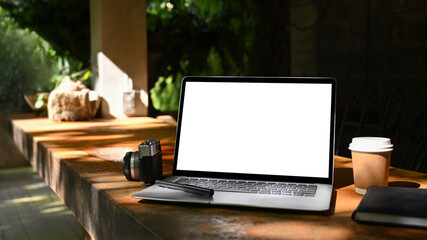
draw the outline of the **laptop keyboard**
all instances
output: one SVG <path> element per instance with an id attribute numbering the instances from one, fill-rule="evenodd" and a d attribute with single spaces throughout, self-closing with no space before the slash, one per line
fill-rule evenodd
<path id="1" fill-rule="evenodd" d="M 317 189 L 317 185 L 307 184 L 286 183 L 278 182 L 261 182 L 255 181 L 233 180 L 214 179 L 198 178 L 181 178 L 176 182 L 178 183 L 191 185 L 208 188 L 212 189 L 216 191 L 233 192 L 238 192 L 260 194 L 282 195 L 295 196 L 299 196 L 314 197 Z"/>

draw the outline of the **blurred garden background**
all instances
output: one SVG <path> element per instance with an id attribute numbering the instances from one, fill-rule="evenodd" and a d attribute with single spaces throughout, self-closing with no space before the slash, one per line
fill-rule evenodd
<path id="1" fill-rule="evenodd" d="M 87 1 L 0 1 L 0 10 L 0 97 L 1 111 L 4 113 L 29 111 L 30 109 L 24 101 L 24 94 L 32 94 L 38 92 L 50 92 L 60 83 L 62 75 L 76 73 L 90 67 L 90 51 L 89 6 Z M 70 11 L 74 14 L 66 14 Z"/>
<path id="2" fill-rule="evenodd" d="M 189 0 L 175 1 L 152 0 L 147 2 L 147 19 L 148 45 L 150 60 L 155 61 L 155 66 L 150 73 L 150 85 L 154 107 L 159 111 L 176 110 L 178 106 L 179 83 L 184 75 L 268 75 L 289 76 L 289 58 L 282 58 L 289 54 L 289 39 L 281 27 L 289 22 L 288 14 L 282 12 L 288 10 L 286 1 L 195 1 Z M 1 27 L 1 80 L 0 87 L 2 111 L 27 111 L 22 94 L 53 90 L 60 80 L 61 75 L 80 73 L 90 68 L 90 42 L 89 1 L 75 0 L 62 1 L 56 0 L 44 1 L 21 0 L 23 1 L 0 1 Z M 85 81 L 90 87 L 90 80 L 86 76 Z"/>
<path id="3" fill-rule="evenodd" d="M 186 75 L 279 76 L 330 76 L 336 78 L 338 83 L 337 122 L 337 154 L 349 157 L 348 144 L 353 136 L 371 135 L 391 137 L 396 146 L 393 164 L 400 167 L 427 171 L 427 31 L 427 2 L 420 0 L 394 0 L 390 1 L 372 0 L 361 1 L 347 0 L 342 1 L 334 0 L 247 0 L 237 1 L 215 0 L 146 0 L 146 13 L 148 84 L 150 101 L 148 115 L 155 116 L 164 112 L 170 113 L 177 110 L 180 81 Z M 52 91 L 66 76 L 84 81 L 91 88 L 91 59 L 90 0 L 0 0 L 0 115 L 31 111 L 24 100 L 23 94 Z"/>

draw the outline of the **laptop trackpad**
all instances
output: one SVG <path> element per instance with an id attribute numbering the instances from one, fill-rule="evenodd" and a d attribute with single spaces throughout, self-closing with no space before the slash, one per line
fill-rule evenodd
<path id="1" fill-rule="evenodd" d="M 222 192 L 216 191 L 214 195 L 213 199 L 209 204 L 216 205 L 246 206 L 253 207 L 285 209 L 308 210 L 323 208 L 328 208 L 328 206 L 316 206 L 322 203 L 319 199 L 311 197 L 289 196 L 280 196 L 264 194 L 238 193 L 232 193 Z"/>
<path id="2" fill-rule="evenodd" d="M 234 193 L 215 191 L 213 197 L 200 196 L 195 194 L 187 193 L 182 191 L 164 188 L 160 187 L 157 185 L 153 185 L 148 188 L 138 192 L 131 196 L 134 198 L 149 200 L 179 202 L 181 202 L 211 204 L 243 206 L 260 206 L 260 203 L 266 198 L 262 195 L 256 194 L 238 193 L 234 192 Z"/>

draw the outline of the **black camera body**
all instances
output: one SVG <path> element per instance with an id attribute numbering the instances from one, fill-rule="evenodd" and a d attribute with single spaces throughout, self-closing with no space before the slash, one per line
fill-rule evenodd
<path id="1" fill-rule="evenodd" d="M 151 185 L 155 183 L 155 180 L 162 178 L 162 153 L 160 144 L 160 140 L 154 140 L 148 139 L 140 144 L 138 147 L 139 151 L 133 152 L 127 152 L 123 159 L 123 170 L 124 174 L 129 181 L 143 181 L 145 185 Z"/>

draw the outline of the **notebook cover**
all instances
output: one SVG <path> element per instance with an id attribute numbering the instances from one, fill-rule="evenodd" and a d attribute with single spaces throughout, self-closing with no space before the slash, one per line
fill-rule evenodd
<path id="1" fill-rule="evenodd" d="M 370 223 L 412 226 L 399 222 L 385 222 L 380 218 L 375 218 L 368 221 L 364 221 L 359 218 L 359 214 L 368 213 L 383 214 L 390 217 L 391 220 L 394 216 L 420 219 L 427 221 L 427 189 L 400 187 L 370 186 L 356 209 L 352 215 L 352 219 L 357 222 L 364 223 Z M 423 226 L 415 226 L 419 228 Z"/>

